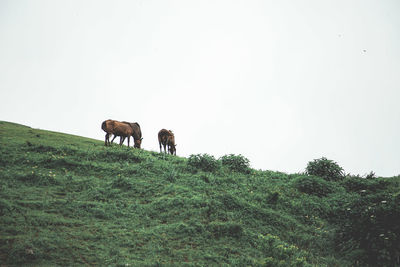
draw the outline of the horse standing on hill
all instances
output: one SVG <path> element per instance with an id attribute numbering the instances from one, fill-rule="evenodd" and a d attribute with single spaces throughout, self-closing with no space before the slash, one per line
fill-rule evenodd
<path id="1" fill-rule="evenodd" d="M 133 135 L 133 130 L 131 126 L 125 123 L 113 120 L 107 120 L 102 123 L 102 127 L 101 128 L 106 132 L 105 139 L 105 146 L 110 145 L 114 140 L 117 136 L 120 136 L 120 144 L 121 146 L 124 141 L 127 136 L 128 138 L 128 147 L 129 145 L 129 137 Z M 113 138 L 110 143 L 109 137 L 113 135 L 114 135 L 114 138 Z"/>
<path id="2" fill-rule="evenodd" d="M 172 155 L 176 155 L 176 150 L 175 137 L 172 131 L 171 130 L 161 129 L 158 134 L 159 148 L 160 146 L 160 154 L 162 151 L 162 145 L 164 149 L 164 153 L 167 153 L 166 148 L 167 145 L 168 147 L 168 152 Z"/>
<path id="3" fill-rule="evenodd" d="M 133 123 L 123 121 L 123 123 L 125 123 L 129 125 L 132 128 L 133 132 L 132 139 L 133 137 L 134 143 L 134 148 L 141 148 L 141 143 L 143 139 L 142 136 L 142 134 L 140 126 L 137 122 Z M 128 147 L 129 145 L 129 136 L 128 138 Z"/>

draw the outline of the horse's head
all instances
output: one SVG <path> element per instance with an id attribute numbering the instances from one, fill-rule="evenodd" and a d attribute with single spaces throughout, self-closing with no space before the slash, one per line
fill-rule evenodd
<path id="1" fill-rule="evenodd" d="M 176 155 L 176 144 L 170 144 L 168 148 L 170 154 L 172 155 Z"/>
<path id="2" fill-rule="evenodd" d="M 134 148 L 139 148 L 140 150 L 141 146 L 141 145 L 143 138 L 139 138 L 141 139 L 134 139 Z"/>

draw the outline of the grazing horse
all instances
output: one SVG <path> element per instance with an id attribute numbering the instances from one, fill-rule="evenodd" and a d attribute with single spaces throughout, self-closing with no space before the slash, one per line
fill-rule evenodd
<path id="1" fill-rule="evenodd" d="M 137 122 L 133 123 L 123 121 L 123 123 L 125 123 L 129 125 L 132 128 L 133 132 L 132 139 L 133 137 L 134 143 L 134 147 L 140 149 L 141 147 L 141 143 L 143 139 L 142 136 L 142 134 L 140 126 Z M 129 142 L 129 136 L 128 138 L 128 144 Z"/>
<path id="2" fill-rule="evenodd" d="M 175 139 L 174 135 L 171 130 L 169 130 L 163 129 L 159 131 L 158 136 L 159 145 L 160 149 L 160 154 L 162 151 L 162 145 L 164 149 L 164 153 L 167 153 L 166 148 L 167 145 L 168 147 L 168 152 L 172 155 L 176 155 L 176 148 Z"/>
<path id="3" fill-rule="evenodd" d="M 172 133 L 172 136 L 169 137 L 167 141 L 168 149 L 170 154 L 172 155 L 176 155 L 176 150 L 175 137 Z"/>
<path id="4" fill-rule="evenodd" d="M 105 139 L 105 146 L 110 145 L 114 140 L 117 136 L 120 136 L 120 144 L 121 146 L 124 141 L 127 136 L 128 138 L 128 147 L 129 145 L 129 137 L 133 135 L 133 130 L 131 126 L 121 122 L 113 120 L 107 120 L 102 123 L 102 129 L 106 132 Z M 109 139 L 111 135 L 114 135 L 114 138 L 110 141 Z"/>

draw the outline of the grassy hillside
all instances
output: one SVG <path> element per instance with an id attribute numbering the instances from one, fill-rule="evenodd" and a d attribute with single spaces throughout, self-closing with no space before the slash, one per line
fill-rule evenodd
<path id="1" fill-rule="evenodd" d="M 398 225 L 400 220 L 399 177 L 363 179 L 359 177 L 347 177 L 337 181 L 329 181 L 319 177 L 240 168 L 240 155 L 217 160 L 207 155 L 197 155 L 189 159 L 119 146 L 105 147 L 103 142 L 71 135 L 40 130 L 0 121 L 0 266 L 138 266 L 221 266 L 225 265 L 248 266 L 328 266 L 373 265 L 379 260 L 381 267 L 398 265 L 400 232 Z"/>

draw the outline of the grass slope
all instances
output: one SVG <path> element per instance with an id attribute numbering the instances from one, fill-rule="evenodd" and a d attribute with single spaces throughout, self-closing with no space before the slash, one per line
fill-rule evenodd
<path id="1" fill-rule="evenodd" d="M 220 266 L 224 265 L 249 266 L 347 266 L 354 264 L 353 260 L 337 249 L 336 238 L 338 226 L 329 219 L 335 208 L 342 209 L 343 199 L 355 198 L 355 194 L 336 184 L 323 184 L 331 188 L 322 195 L 301 192 L 296 184 L 303 176 L 299 174 L 290 175 L 277 172 L 252 170 L 248 173 L 235 172 L 223 166 L 212 172 L 205 172 L 188 165 L 188 159 L 119 146 L 105 147 L 103 142 L 71 135 L 34 129 L 24 126 L 0 121 L 0 261 L 3 266 L 130 266 Z"/>

